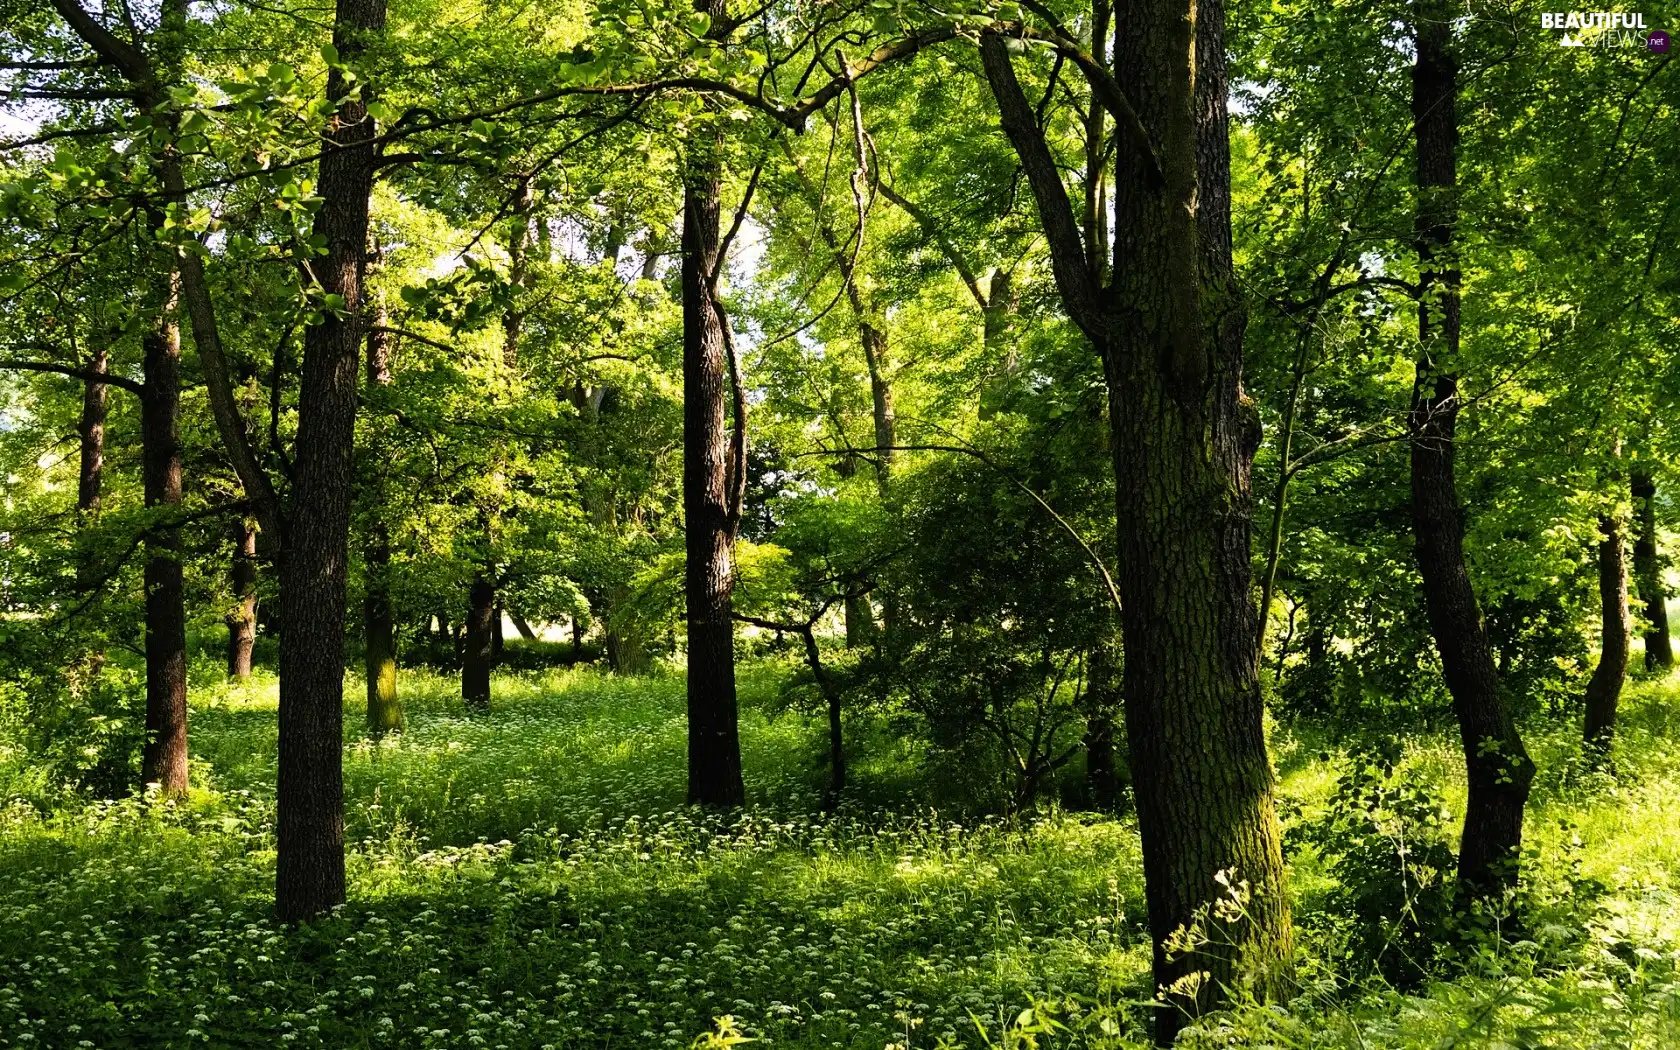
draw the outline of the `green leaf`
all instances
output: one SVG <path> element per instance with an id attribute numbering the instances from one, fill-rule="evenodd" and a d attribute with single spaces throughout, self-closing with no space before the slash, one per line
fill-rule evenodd
<path id="1" fill-rule="evenodd" d="M 321 45 L 320 52 L 323 61 L 330 67 L 338 66 L 340 63 L 340 56 L 338 50 L 334 44 L 328 42 Z"/>

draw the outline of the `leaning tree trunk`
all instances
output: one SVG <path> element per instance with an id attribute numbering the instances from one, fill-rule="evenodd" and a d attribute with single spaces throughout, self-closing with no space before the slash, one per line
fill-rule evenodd
<path id="1" fill-rule="evenodd" d="M 148 557 L 144 570 L 146 602 L 146 739 L 142 759 L 142 783 L 157 784 L 165 795 L 182 795 L 187 789 L 187 710 L 184 593 L 179 531 L 173 524 L 152 527 L 146 542 Z M 147 507 L 169 508 L 171 515 L 181 502 L 182 486 L 179 433 L 180 333 L 176 318 L 179 281 L 171 268 L 159 279 L 159 324 L 144 337 L 145 379 L 142 396 L 142 465 L 144 496 Z"/>
<path id="2" fill-rule="evenodd" d="M 476 578 L 469 592 L 469 607 L 466 620 L 465 640 L 462 658 L 462 691 L 463 701 L 469 710 L 487 714 L 490 708 L 491 690 L 490 682 L 493 659 L 493 642 L 494 588 L 486 577 L 482 575 Z"/>
<path id="3" fill-rule="evenodd" d="M 389 531 L 384 519 L 384 465 L 376 462 L 372 466 L 379 480 L 374 486 L 375 519 L 369 530 L 364 549 L 364 570 L 366 578 L 363 608 L 364 644 L 364 672 L 367 706 L 367 729 L 374 738 L 403 727 L 403 712 L 397 689 L 397 651 L 394 614 L 389 589 L 390 559 Z M 371 387 L 386 387 L 392 382 L 391 335 L 383 330 L 387 320 L 382 301 L 375 306 L 375 328 L 367 335 L 365 367 L 367 384 Z"/>
<path id="4" fill-rule="evenodd" d="M 1002 36 L 981 34 L 981 58 L 1008 134 L 1034 193 L 1063 304 L 1105 360 L 1116 487 L 1124 699 L 1156 983 L 1165 998 L 1155 1013 L 1155 1037 L 1167 1045 L 1189 1018 L 1223 1001 L 1228 989 L 1246 987 L 1262 997 L 1281 990 L 1287 976 L 1292 939 L 1271 767 L 1265 745 L 1256 646 L 1258 625 L 1250 583 L 1250 470 L 1259 430 L 1257 414 L 1240 387 L 1245 310 L 1232 278 L 1229 162 L 1222 4 L 1145 0 L 1128 8 L 1116 28 L 1112 115 L 1122 94 L 1136 116 L 1115 171 L 1113 285 L 1097 282 L 1057 164 L 1015 75 Z"/>
<path id="5" fill-rule="evenodd" d="M 1613 736 L 1619 698 L 1624 683 L 1631 645 L 1632 621 L 1628 598 L 1628 578 L 1619 519 L 1612 514 L 1601 518 L 1602 539 L 1598 554 L 1598 580 L 1601 603 L 1602 627 L 1601 655 L 1586 689 L 1584 739 L 1585 747 L 1592 756 L 1602 758 L 1608 755 Z"/>
<path id="6" fill-rule="evenodd" d="M 327 75 L 327 98 L 339 106 L 319 167 L 315 232 L 325 236 L 326 254 L 310 263 L 321 294 L 341 296 L 344 308 L 306 330 L 300 385 L 292 500 L 281 577 L 282 624 L 278 788 L 277 910 L 283 920 L 301 919 L 327 910 L 345 900 L 342 761 L 343 653 L 346 583 L 363 268 L 368 241 L 368 203 L 374 172 L 373 122 L 366 112 L 366 96 L 351 97 L 342 69 L 335 67 Z M 385 0 L 338 0 L 333 41 L 342 61 L 354 63 L 385 23 Z"/>
<path id="7" fill-rule="evenodd" d="M 250 519 L 240 518 L 231 527 L 232 549 L 230 576 L 233 605 L 226 618 L 229 633 L 227 653 L 227 672 L 229 677 L 242 680 L 250 678 L 256 630 L 256 530 Z"/>
<path id="8" fill-rule="evenodd" d="M 1633 563 L 1640 596 L 1643 602 L 1647 627 L 1644 635 L 1645 665 L 1648 670 L 1665 670 L 1673 665 L 1674 657 L 1669 634 L 1667 610 L 1667 595 L 1657 551 L 1654 478 L 1648 466 L 1635 466 L 1631 476 L 1631 491 L 1634 507 L 1635 537 L 1633 547 Z"/>
<path id="9" fill-rule="evenodd" d="M 1463 552 L 1464 523 L 1456 487 L 1455 432 L 1460 403 L 1455 369 L 1460 337 L 1460 278 L 1453 233 L 1457 220 L 1456 146 L 1458 142 L 1456 60 L 1451 51 L 1452 12 L 1443 0 L 1419 0 L 1415 9 L 1417 58 L 1413 73 L 1413 113 L 1416 132 L 1417 200 L 1415 227 L 1420 270 L 1418 307 L 1419 351 L 1409 419 L 1412 515 L 1428 617 L 1455 707 L 1469 779 L 1468 799 L 1459 857 L 1459 889 L 1470 900 L 1496 897 L 1515 883 L 1521 847 L 1523 816 L 1534 768 L 1502 696 L 1492 650 Z"/>
<path id="10" fill-rule="evenodd" d="M 729 465 L 731 451 L 725 430 L 725 408 L 728 386 L 724 322 L 714 298 L 712 277 L 720 261 L 721 143 L 713 133 L 692 136 L 685 174 L 682 258 L 684 421 L 685 590 L 687 625 L 688 801 L 713 806 L 740 806 L 744 798 L 739 739 L 731 609 L 734 574 Z M 710 36 L 728 32 L 723 0 L 699 0 L 697 8 L 711 15 Z"/>

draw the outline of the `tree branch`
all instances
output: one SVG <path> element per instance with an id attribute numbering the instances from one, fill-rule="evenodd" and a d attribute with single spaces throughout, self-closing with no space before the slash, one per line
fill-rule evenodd
<path id="1" fill-rule="evenodd" d="M 48 362 L 10 359 L 0 359 L 0 370 L 10 370 L 60 374 L 79 379 L 86 383 L 96 383 L 117 387 L 137 396 L 143 394 L 143 384 L 135 380 L 108 372 L 96 372 L 91 369 Z"/>
<path id="2" fill-rule="evenodd" d="M 1093 342 L 1102 345 L 1106 321 L 1085 255 L 1081 235 L 1058 167 L 1010 63 L 1003 36 L 989 30 L 981 34 L 980 47 L 983 69 L 998 105 L 1002 126 L 1016 151 L 1031 186 L 1050 251 L 1053 274 L 1071 318 Z"/>

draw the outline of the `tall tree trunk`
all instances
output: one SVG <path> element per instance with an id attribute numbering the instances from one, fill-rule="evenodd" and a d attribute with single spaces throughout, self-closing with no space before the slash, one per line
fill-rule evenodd
<path id="1" fill-rule="evenodd" d="M 104 436 L 107 415 L 108 387 L 104 382 L 91 382 L 84 383 L 82 412 L 78 423 L 79 449 L 78 492 L 76 505 L 78 517 L 84 523 L 99 511 L 101 501 L 103 468 Z M 109 371 L 109 353 L 102 349 L 95 352 L 88 364 L 88 372 L 104 376 Z"/>
<path id="2" fill-rule="evenodd" d="M 493 632 L 492 628 L 494 589 L 482 574 L 474 582 L 469 592 L 469 607 L 465 623 L 465 640 L 462 658 L 462 691 L 463 701 L 469 710 L 486 713 L 490 710 L 491 690 L 491 668 L 493 657 Z"/>
<path id="3" fill-rule="evenodd" d="M 509 612 L 509 618 L 519 635 L 526 641 L 537 641 L 537 635 L 528 622 L 518 612 Z"/>
<path id="4" fill-rule="evenodd" d="M 371 528 L 365 552 L 365 569 L 368 579 L 364 600 L 364 659 L 368 732 L 375 737 L 403 729 L 404 715 L 397 688 L 398 666 L 394 616 L 388 585 L 390 555 L 388 531 L 382 522 Z"/>
<path id="5" fill-rule="evenodd" d="M 229 579 L 234 603 L 225 620 L 229 632 L 227 654 L 227 673 L 230 678 L 244 680 L 251 676 L 256 627 L 257 600 L 256 593 L 256 529 L 249 519 L 241 517 L 231 527 L 232 551 Z"/>
<path id="6" fill-rule="evenodd" d="M 1607 756 L 1612 742 L 1619 698 L 1624 683 L 1631 645 L 1632 620 L 1628 599 L 1628 577 L 1623 545 L 1621 521 L 1611 513 L 1600 520 L 1602 538 L 1598 554 L 1598 580 L 1601 603 L 1602 631 L 1601 655 L 1586 689 L 1584 739 L 1588 752 L 1599 759 Z"/>
<path id="7" fill-rule="evenodd" d="M 340 105 L 320 164 L 317 185 L 321 203 L 313 228 L 326 239 L 326 255 L 311 262 L 321 293 L 341 296 L 345 308 L 306 330 L 300 384 L 293 490 L 281 577 L 282 615 L 278 801 L 277 909 L 283 921 L 321 913 L 345 900 L 342 761 L 343 653 L 347 555 L 362 302 L 362 273 L 368 241 L 368 205 L 374 170 L 373 122 L 366 112 L 366 96 L 349 98 L 345 75 L 337 66 L 327 73 L 327 99 Z M 333 42 L 343 62 L 354 63 L 385 25 L 385 0 L 337 0 Z"/>
<path id="8" fill-rule="evenodd" d="M 687 632 L 688 801 L 712 806 L 738 806 L 744 803 L 733 648 L 732 594 L 734 575 L 730 480 L 730 445 L 725 430 L 725 406 L 728 392 L 725 325 L 713 292 L 713 277 L 720 262 L 721 142 L 715 132 L 703 132 L 690 137 L 685 173 L 681 287 L 683 304 L 685 583 Z M 728 32 L 724 0 L 697 0 L 696 8 L 711 15 L 710 36 Z"/>
<path id="9" fill-rule="evenodd" d="M 504 620 L 504 612 L 500 604 L 495 604 L 492 611 L 491 622 L 492 641 L 491 646 L 491 657 L 493 665 L 497 665 L 501 662 L 505 645 L 503 618 Z"/>
<path id="10" fill-rule="evenodd" d="M 84 530 L 90 527 L 99 512 L 102 496 L 104 436 L 107 415 L 108 387 L 104 382 L 84 383 L 82 411 L 78 422 L 79 450 L 78 484 L 76 510 L 78 527 Z M 78 552 L 77 569 L 77 586 L 80 593 L 87 594 L 98 584 L 97 560 L 88 546 Z M 84 666 L 91 677 L 98 677 L 105 663 L 105 651 L 101 648 L 86 653 Z M 95 375 L 107 375 L 109 368 L 109 353 L 101 348 L 94 353 L 88 364 L 88 371 Z"/>
<path id="11" fill-rule="evenodd" d="M 1658 557 L 1654 478 L 1648 466 L 1636 465 L 1631 472 L 1631 491 L 1634 507 L 1634 526 L 1633 563 L 1640 597 L 1644 605 L 1646 628 L 1644 636 L 1645 665 L 1648 670 L 1665 670 L 1673 665 L 1674 657 L 1669 634 L 1667 610 L 1667 594 Z"/>
<path id="12" fill-rule="evenodd" d="M 366 577 L 363 611 L 364 641 L 364 675 L 366 691 L 368 732 L 376 738 L 403 727 L 404 717 L 397 685 L 398 660 L 394 613 L 389 590 L 390 556 L 389 530 L 384 519 L 384 465 L 376 463 L 372 465 L 378 479 L 373 490 L 375 522 L 370 526 L 364 549 L 364 570 Z M 383 300 L 377 300 L 374 309 L 375 326 L 366 339 L 365 380 L 370 388 L 389 386 L 392 381 L 392 336 L 386 331 L 387 317 Z"/>
<path id="13" fill-rule="evenodd" d="M 1258 627 L 1250 574 L 1251 463 L 1259 437 L 1258 415 L 1240 387 L 1246 313 L 1231 274 L 1230 182 L 1222 3 L 1146 0 L 1120 10 L 1115 29 L 1114 82 L 1101 69 L 1084 73 L 1093 84 L 1130 103 L 1100 103 L 1142 125 L 1127 132 L 1115 174 L 1113 284 L 1105 289 L 1095 280 L 1056 159 L 1014 74 L 1004 38 L 981 34 L 982 65 L 1034 195 L 1062 302 L 1104 359 L 1116 484 L 1124 704 L 1142 850 L 1155 979 L 1166 998 L 1155 1014 L 1156 1040 L 1169 1044 L 1187 1019 L 1222 1001 L 1227 989 L 1246 985 L 1262 996 L 1280 991 L 1287 977 L 1292 939 L 1271 767 L 1265 746 L 1257 658 Z M 1219 902 L 1242 900 L 1234 918 Z M 1184 951 L 1185 930 L 1197 946 Z"/>
<path id="14" fill-rule="evenodd" d="M 1459 887 L 1468 899 L 1493 898 L 1515 882 L 1522 838 L 1523 814 L 1534 769 L 1501 692 L 1491 646 L 1463 553 L 1464 518 L 1455 485 L 1455 430 L 1460 405 L 1456 368 L 1460 336 L 1460 273 L 1453 238 L 1457 218 L 1456 146 L 1458 142 L 1456 61 L 1451 49 L 1452 9 L 1442 0 L 1419 0 L 1415 6 L 1416 54 L 1412 104 L 1417 144 L 1417 207 L 1415 225 L 1420 268 L 1418 309 L 1419 351 L 1409 420 L 1412 512 L 1417 554 L 1429 619 L 1457 716 L 1469 780 L 1469 794 L 1459 856 Z"/>
<path id="15" fill-rule="evenodd" d="M 184 593 L 178 527 L 162 526 L 152 529 L 146 541 L 148 557 L 144 570 L 146 601 L 146 739 L 142 760 L 142 783 L 157 784 L 165 795 L 181 795 L 187 790 L 187 710 Z M 146 377 L 142 397 L 142 465 L 145 505 L 173 510 L 181 503 L 182 489 L 179 434 L 180 332 L 176 318 L 179 279 L 171 269 L 159 281 L 158 325 L 143 338 Z"/>

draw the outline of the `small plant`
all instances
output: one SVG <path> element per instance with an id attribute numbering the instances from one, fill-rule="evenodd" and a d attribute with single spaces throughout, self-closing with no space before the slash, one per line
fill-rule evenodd
<path id="1" fill-rule="evenodd" d="M 1332 906 L 1348 923 L 1347 963 L 1370 968 L 1398 985 L 1415 985 L 1431 973 L 1438 935 L 1451 913 L 1451 874 L 1455 861 L 1447 835 L 1448 810 L 1425 782 L 1401 763 L 1398 744 L 1387 742 L 1371 745 L 1350 754 L 1323 816 L 1298 828 L 1294 833 L 1325 856 L 1338 884 L 1330 893 Z"/>

